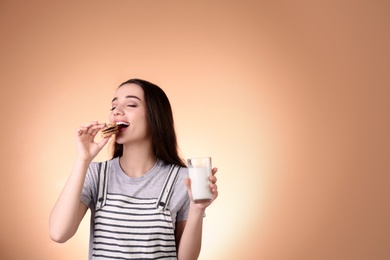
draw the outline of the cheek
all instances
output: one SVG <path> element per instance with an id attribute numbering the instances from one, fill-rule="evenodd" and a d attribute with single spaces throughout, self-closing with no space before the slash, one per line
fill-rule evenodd
<path id="1" fill-rule="evenodd" d="M 143 128 L 143 131 L 147 131 L 149 128 L 148 120 L 146 116 L 147 115 L 140 115 L 137 119 L 138 125 Z"/>
<path id="2" fill-rule="evenodd" d="M 114 120 L 114 118 L 113 113 L 110 113 L 108 117 L 109 122 L 113 122 Z"/>

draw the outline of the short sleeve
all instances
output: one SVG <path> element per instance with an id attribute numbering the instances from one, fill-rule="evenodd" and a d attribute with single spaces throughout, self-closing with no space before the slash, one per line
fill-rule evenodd
<path id="1" fill-rule="evenodd" d="M 188 217 L 190 201 L 188 196 L 188 200 L 183 204 L 181 209 L 178 211 L 176 220 L 177 222 L 186 221 Z"/>
<path id="2" fill-rule="evenodd" d="M 100 164 L 96 162 L 92 162 L 88 168 L 85 179 L 81 194 L 80 201 L 86 205 L 89 208 L 93 207 L 96 200 L 97 195 L 98 179 L 98 164 Z"/>
<path id="3" fill-rule="evenodd" d="M 186 178 L 188 177 L 188 169 L 186 168 L 181 168 L 180 173 L 179 171 L 179 176 L 178 180 L 176 184 L 176 189 L 179 196 L 178 195 L 179 198 L 178 205 L 180 205 L 179 209 L 178 209 L 176 218 L 176 222 L 186 221 L 188 217 L 190 204 L 190 199 L 186 188 L 184 183 Z"/>

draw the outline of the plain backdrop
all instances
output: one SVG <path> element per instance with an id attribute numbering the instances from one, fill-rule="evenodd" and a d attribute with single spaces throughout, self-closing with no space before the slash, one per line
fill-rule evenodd
<path id="1" fill-rule="evenodd" d="M 56 244 L 49 239 L 48 222 L 51 209 L 70 173 L 76 154 L 74 137 L 76 127 L 92 120 L 107 122 L 112 97 L 117 85 L 130 78 L 142 78 L 161 86 L 166 92 L 172 104 L 182 157 L 211 156 L 218 170 L 219 197 L 208 210 L 204 222 L 203 247 L 199 260 L 225 260 L 248 259 L 281 260 L 365 259 L 390 260 L 390 145 L 389 135 L 390 37 L 390 5 L 388 1 L 168 1 L 113 0 L 55 1 L 0 0 L 0 69 L 1 103 L 0 117 L 2 121 L 0 154 L 1 162 L 0 195 L 0 259 L 86 259 L 88 251 L 89 214 L 83 221 L 76 235 L 65 244 Z M 107 148 L 97 156 L 96 161 L 109 159 L 109 152 Z"/>

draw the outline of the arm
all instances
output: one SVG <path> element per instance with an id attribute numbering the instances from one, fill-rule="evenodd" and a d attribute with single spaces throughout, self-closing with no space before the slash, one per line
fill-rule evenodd
<path id="1" fill-rule="evenodd" d="M 49 225 L 50 229 L 50 236 L 53 241 L 61 243 L 65 242 L 75 234 L 79 225 L 87 210 L 87 207 L 80 201 L 80 197 L 86 173 L 89 163 L 77 160 L 70 176 L 58 199 L 51 212 Z"/>
<path id="2" fill-rule="evenodd" d="M 187 221 L 177 223 L 176 230 L 177 252 L 179 260 L 188 260 L 197 259 L 200 253 L 201 248 L 202 236 L 203 219 L 205 210 L 218 196 L 218 192 L 216 182 L 217 180 L 215 176 L 214 176 L 217 171 L 215 167 L 212 171 L 212 175 L 210 178 L 211 183 L 210 188 L 212 192 L 212 198 L 213 198 L 210 202 L 195 204 L 192 199 L 190 183 L 190 179 L 186 179 L 186 184 L 191 200 L 188 218 Z"/>
<path id="3" fill-rule="evenodd" d="M 77 229 L 88 208 L 80 200 L 82 190 L 87 170 L 93 158 L 97 155 L 107 142 L 109 138 L 104 138 L 98 143 L 94 143 L 94 138 L 99 131 L 101 129 L 106 125 L 95 122 L 92 122 L 77 130 L 76 139 L 78 154 L 74 167 L 68 180 L 53 208 L 50 217 L 49 226 L 51 239 L 61 243 L 65 242 L 74 235 Z"/>

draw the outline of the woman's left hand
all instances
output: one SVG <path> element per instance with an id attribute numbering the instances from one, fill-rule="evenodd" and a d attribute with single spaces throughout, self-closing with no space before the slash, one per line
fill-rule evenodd
<path id="1" fill-rule="evenodd" d="M 207 201 L 199 203 L 194 203 L 192 196 L 191 185 L 191 179 L 189 178 L 186 179 L 185 184 L 187 188 L 190 198 L 192 204 L 194 204 L 197 208 L 205 210 L 218 196 L 218 188 L 216 184 L 217 180 L 216 176 L 215 175 L 218 170 L 217 168 L 214 168 L 213 167 L 211 176 L 209 178 L 210 183 L 209 185 L 212 195 L 212 199 L 209 201 Z"/>

